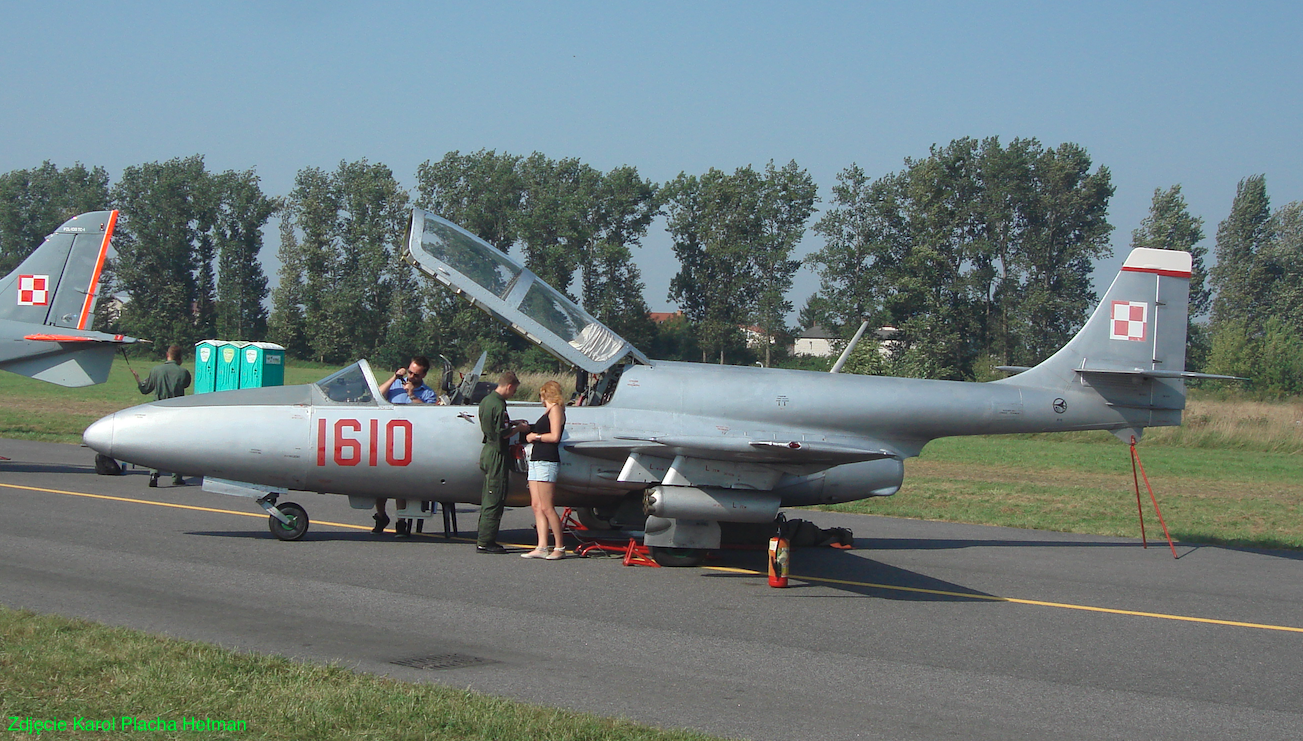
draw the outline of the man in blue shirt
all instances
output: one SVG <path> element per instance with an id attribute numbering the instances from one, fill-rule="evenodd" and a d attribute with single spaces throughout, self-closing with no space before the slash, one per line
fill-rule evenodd
<path id="1" fill-rule="evenodd" d="M 430 367 L 430 361 L 425 356 L 414 356 L 406 368 L 400 368 L 387 380 L 379 386 L 380 393 L 389 402 L 395 404 L 439 404 L 440 400 L 434 390 L 424 384 L 424 379 Z M 382 533 L 390 521 L 385 509 L 387 498 L 376 498 L 376 512 L 372 517 L 377 522 L 372 531 L 373 535 Z M 395 527 L 396 536 L 400 538 L 410 537 L 411 521 L 407 519 L 400 519 Z M 406 500 L 398 499 L 395 505 L 400 509 L 406 508 Z"/>
<path id="2" fill-rule="evenodd" d="M 438 397 L 434 390 L 424 384 L 424 379 L 430 367 L 430 362 L 425 356 L 414 356 L 406 368 L 400 368 L 386 381 L 379 386 L 379 391 L 390 403 L 399 404 L 416 403 L 439 404 Z M 395 386 L 400 378 L 402 382 Z"/>

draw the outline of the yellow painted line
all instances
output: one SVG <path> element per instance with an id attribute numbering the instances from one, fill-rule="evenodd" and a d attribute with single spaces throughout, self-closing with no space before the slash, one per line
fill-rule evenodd
<path id="1" fill-rule="evenodd" d="M 823 583 L 978 600 L 1120 615 L 1287 632 L 1303 633 L 1303 628 L 1297 627 L 1224 620 L 1160 613 L 1137 611 L 978 594 L 911 587 L 792 574 L 789 578 L 810 582 Z M 105 500 L 259 518 L 267 517 L 266 513 L 254 513 L 94 494 L 11 484 L 0 483 L 0 487 Z M 703 566 L 707 570 L 747 575 L 766 576 L 764 572 L 737 567 Z M 359 530 L 371 530 L 368 526 L 312 520 L 313 524 Z M 437 537 L 430 533 L 413 533 L 430 537 Z M 528 547 L 527 545 L 510 543 L 511 546 Z M 464 538 L 454 538 L 464 542 L 472 542 Z"/>
<path id="2" fill-rule="evenodd" d="M 105 500 L 173 508 L 196 511 L 260 518 L 270 517 L 265 512 L 253 513 L 154 501 L 69 491 L 0 483 L 0 487 Z M 370 527 L 365 526 L 325 521 L 311 520 L 311 524 L 365 530 L 370 530 Z"/>
<path id="3" fill-rule="evenodd" d="M 89 498 L 206 512 L 258 518 L 270 517 L 264 512 L 254 513 L 146 500 L 36 487 L 0 483 L 0 487 Z M 350 529 L 371 531 L 372 527 L 368 526 L 317 520 L 309 520 L 312 525 L 332 526 Z M 436 537 L 434 533 L 413 533 L 413 535 Z M 464 542 L 475 542 L 466 538 L 456 537 L 452 539 Z M 523 547 L 529 546 L 508 543 L 507 545 Z"/>
<path id="4" fill-rule="evenodd" d="M 1303 628 L 1297 627 L 1224 620 L 1162 613 L 1158 613 L 1024 599 L 911 587 L 790 574 L 789 578 L 803 581 L 844 585 L 894 591 L 916 593 L 997 602 L 1101 613 L 1218 625 L 1298 633 L 1303 633 Z M 766 572 L 729 567 L 704 566 L 701 568 L 731 573 L 741 573 L 767 577 Z"/>

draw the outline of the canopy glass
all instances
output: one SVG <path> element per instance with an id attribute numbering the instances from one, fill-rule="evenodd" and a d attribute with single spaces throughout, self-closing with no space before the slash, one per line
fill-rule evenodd
<path id="1" fill-rule="evenodd" d="M 645 364 L 651 363 L 644 355 L 565 296 L 541 280 L 512 257 L 449 221 L 419 209 L 413 209 L 403 257 L 423 272 L 457 291 L 470 301 L 557 357 L 591 373 L 601 373 L 627 357 Z"/>

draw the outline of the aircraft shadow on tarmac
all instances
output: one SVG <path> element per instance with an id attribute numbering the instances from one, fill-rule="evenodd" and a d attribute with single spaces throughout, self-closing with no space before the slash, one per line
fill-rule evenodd
<path id="1" fill-rule="evenodd" d="M 96 474 L 93 466 L 58 464 L 20 463 L 2 463 L 0 467 L 0 472 L 11 473 L 38 473 L 61 474 Z"/>
<path id="2" fill-rule="evenodd" d="M 466 544 L 464 540 L 475 534 L 463 531 L 451 538 L 462 538 L 460 541 L 447 538 L 439 531 L 414 534 L 408 539 L 396 539 L 392 531 L 388 531 L 380 535 L 373 534 L 368 531 L 341 531 L 318 529 L 311 529 L 298 543 L 341 541 L 384 543 L 392 543 L 398 545 L 416 545 L 433 542 Z M 262 540 L 275 540 L 274 536 L 265 528 L 234 531 L 186 531 L 185 535 Z"/>
<path id="3" fill-rule="evenodd" d="M 914 601 L 987 601 L 992 595 L 949 582 L 879 562 L 851 552 L 817 548 L 801 548 L 794 551 L 794 566 L 791 587 L 797 590 L 814 587 L 824 587 L 855 596 Z M 319 530 L 309 530 L 302 542 L 371 542 L 406 546 L 433 543 L 449 543 L 466 549 L 466 539 L 474 533 L 463 531 L 460 540 L 448 540 L 439 532 L 414 535 L 411 539 L 395 540 L 392 534 L 376 535 L 363 531 Z M 724 550 L 707 564 L 744 568 L 762 573 L 766 567 L 765 552 L 761 549 L 749 550 Z M 244 539 L 275 540 L 266 530 L 248 529 L 236 531 L 187 531 L 187 535 Z M 502 531 L 501 540 L 505 543 L 533 542 L 533 529 Z M 706 578 L 741 578 L 755 580 L 763 577 L 753 573 L 746 574 L 706 571 Z M 802 576 L 821 580 L 825 579 L 857 583 L 846 584 L 829 581 L 803 581 Z"/>
<path id="4" fill-rule="evenodd" d="M 790 589 L 801 590 L 815 588 L 829 589 L 844 593 L 845 597 L 856 596 L 906 601 L 969 602 L 994 600 L 993 595 L 868 558 L 862 553 L 816 548 L 799 548 L 793 550 Z M 764 554 L 734 550 L 716 561 L 719 566 L 736 566 L 758 570 L 766 569 Z M 713 571 L 708 578 L 757 578 L 752 575 Z M 810 597 L 826 598 L 832 595 L 818 594 Z"/>

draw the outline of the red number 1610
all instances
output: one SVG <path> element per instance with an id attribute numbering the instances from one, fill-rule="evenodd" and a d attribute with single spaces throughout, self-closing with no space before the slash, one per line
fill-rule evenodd
<path id="1" fill-rule="evenodd" d="M 356 419 L 338 419 L 333 424 L 333 462 L 341 466 L 356 466 L 362 462 L 363 443 L 367 442 L 368 466 L 377 466 L 380 445 L 379 420 L 375 419 L 366 420 L 369 424 L 369 434 L 364 440 L 346 436 L 347 432 L 362 433 L 363 423 Z M 385 461 L 389 466 L 408 466 L 412 459 L 412 424 L 409 420 L 395 419 L 386 423 L 383 442 Z M 318 419 L 317 438 L 317 466 L 326 466 L 328 420 Z"/>

